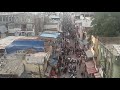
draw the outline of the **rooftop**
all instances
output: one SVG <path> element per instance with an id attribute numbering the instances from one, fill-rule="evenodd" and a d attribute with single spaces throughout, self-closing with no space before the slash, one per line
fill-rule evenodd
<path id="1" fill-rule="evenodd" d="M 20 68 L 21 70 L 20 66 L 23 65 L 21 60 L 5 60 L 1 62 L 0 63 L 0 74 L 3 74 L 1 75 L 6 74 L 4 75 L 9 74 L 15 74 L 19 75 L 20 71 L 19 73 Z"/>
<path id="2" fill-rule="evenodd" d="M 22 38 L 19 38 L 19 40 L 32 40 L 30 39 L 35 40 L 39 38 L 40 37 L 26 37 Z"/>
<path id="3" fill-rule="evenodd" d="M 44 64 L 45 56 L 47 59 L 50 54 L 51 53 L 46 52 L 39 52 L 37 53 L 31 54 L 33 53 L 26 54 L 26 59 L 27 63 L 36 64 Z"/>
<path id="4" fill-rule="evenodd" d="M 45 57 L 47 53 L 45 52 L 37 52 L 39 53 L 29 54 L 30 55 L 34 57 Z M 27 55 L 28 55 L 28 54 L 27 53 Z"/>
<path id="5" fill-rule="evenodd" d="M 15 40 L 16 40 L 20 38 L 24 38 L 24 36 L 8 36 L 8 37 L 1 39 L 0 40 L 0 49 L 5 49 L 5 47 L 9 45 Z"/>

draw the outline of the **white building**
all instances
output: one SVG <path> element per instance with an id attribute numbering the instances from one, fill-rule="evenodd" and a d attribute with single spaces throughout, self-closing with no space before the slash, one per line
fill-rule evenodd
<path id="1" fill-rule="evenodd" d="M 49 51 L 45 52 L 40 52 L 32 54 L 33 53 L 26 54 L 24 63 L 25 65 L 25 70 L 28 72 L 34 72 L 38 74 L 38 75 L 41 74 L 41 77 L 44 77 L 46 69 L 47 69 L 47 63 L 52 52 L 52 47 L 50 47 Z"/>
<path id="2" fill-rule="evenodd" d="M 44 26 L 44 31 L 54 31 L 61 32 L 62 25 L 61 22 L 61 17 L 60 19 L 59 15 L 50 15 L 49 18 L 49 22 L 47 22 Z"/>

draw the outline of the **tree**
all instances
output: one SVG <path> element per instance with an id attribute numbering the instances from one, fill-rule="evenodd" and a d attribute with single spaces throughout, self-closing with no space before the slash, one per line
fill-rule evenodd
<path id="1" fill-rule="evenodd" d="M 62 26 L 63 33 L 64 32 L 71 32 L 73 30 L 73 26 L 70 13 L 66 13 L 68 12 L 64 13 L 63 13 Z"/>
<path id="2" fill-rule="evenodd" d="M 92 18 L 94 18 L 91 24 L 92 26 L 93 24 L 93 27 L 91 31 L 90 30 L 89 34 L 100 36 L 106 36 L 110 37 L 119 36 L 120 34 L 120 12 L 98 12 L 100 13 L 96 12 L 94 17 Z"/>

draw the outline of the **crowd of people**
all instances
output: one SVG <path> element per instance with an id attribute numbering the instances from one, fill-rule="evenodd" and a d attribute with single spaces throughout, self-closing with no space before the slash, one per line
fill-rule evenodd
<path id="1" fill-rule="evenodd" d="M 75 39 L 75 35 L 71 34 L 73 35 L 65 36 L 65 33 L 62 37 L 61 44 L 61 51 L 59 55 L 57 67 L 58 69 L 58 75 L 60 76 L 65 76 L 63 77 L 64 79 L 66 74 L 67 75 L 69 75 L 69 77 L 65 77 L 68 78 L 77 78 L 77 68 L 78 66 L 80 71 L 81 66 L 82 62 L 83 64 L 84 62 L 87 58 L 86 59 L 86 55 L 83 48 L 77 47 L 78 45 L 78 43 Z M 76 55 L 77 58 L 72 58 L 71 55 Z M 81 76 L 84 77 L 84 72 L 83 73 L 82 71 Z"/>

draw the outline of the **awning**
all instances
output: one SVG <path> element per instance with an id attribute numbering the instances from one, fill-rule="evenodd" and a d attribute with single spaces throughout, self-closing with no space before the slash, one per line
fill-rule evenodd
<path id="1" fill-rule="evenodd" d="M 85 62 L 87 72 L 89 73 L 87 74 L 92 74 L 97 72 L 96 67 L 95 69 L 95 65 L 93 61 L 87 61 L 89 62 Z"/>
<path id="2" fill-rule="evenodd" d="M 91 58 L 94 57 L 94 56 L 91 50 L 88 50 L 85 52 L 87 56 L 87 58 Z"/>

